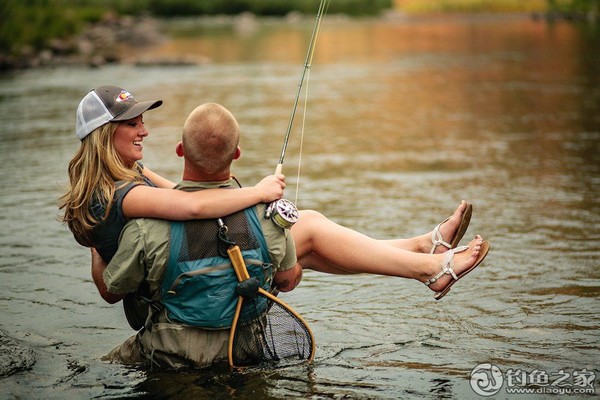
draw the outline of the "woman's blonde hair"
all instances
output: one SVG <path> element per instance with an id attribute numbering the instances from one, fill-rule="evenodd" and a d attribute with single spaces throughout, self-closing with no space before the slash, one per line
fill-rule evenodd
<path id="1" fill-rule="evenodd" d="M 67 224 L 78 243 L 90 247 L 94 246 L 92 239 L 92 230 L 101 221 L 92 214 L 90 205 L 94 202 L 99 202 L 106 206 L 106 212 L 102 219 L 106 218 L 112 206 L 117 181 L 134 182 L 141 181 L 141 167 L 136 163 L 132 166 L 125 166 L 119 156 L 113 144 L 113 136 L 119 124 L 118 122 L 109 122 L 95 130 L 81 141 L 81 147 L 70 162 L 68 168 L 68 173 L 70 186 L 65 194 L 60 198 L 59 209 L 64 209 L 64 213 L 61 218 L 62 222 Z"/>

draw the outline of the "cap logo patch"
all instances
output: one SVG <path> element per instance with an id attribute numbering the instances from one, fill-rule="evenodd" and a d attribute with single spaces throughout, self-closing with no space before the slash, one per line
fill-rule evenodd
<path id="1" fill-rule="evenodd" d="M 116 99 L 116 102 L 121 102 L 129 100 L 134 100 L 135 102 L 135 98 L 128 92 L 124 90 L 122 90 Z"/>

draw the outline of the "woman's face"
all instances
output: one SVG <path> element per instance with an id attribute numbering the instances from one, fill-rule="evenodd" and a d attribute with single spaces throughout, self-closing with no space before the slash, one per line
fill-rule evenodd
<path id="1" fill-rule="evenodd" d="M 142 143 L 144 137 L 148 136 L 148 132 L 145 128 L 142 115 L 130 120 L 120 122 L 113 136 L 113 144 L 122 161 L 126 166 L 131 167 L 135 161 L 141 160 L 143 158 L 142 151 L 143 150 Z"/>

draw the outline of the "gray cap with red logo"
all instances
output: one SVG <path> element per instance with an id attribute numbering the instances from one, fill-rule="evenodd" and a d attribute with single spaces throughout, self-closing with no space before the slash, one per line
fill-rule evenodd
<path id="1" fill-rule="evenodd" d="M 136 117 L 151 109 L 157 108 L 162 104 L 162 100 L 155 100 L 138 102 L 132 94 L 121 88 L 114 86 L 104 86 L 91 90 L 81 101 L 77 110 L 76 135 L 81 141 L 96 129 L 109 122 L 125 121 Z"/>

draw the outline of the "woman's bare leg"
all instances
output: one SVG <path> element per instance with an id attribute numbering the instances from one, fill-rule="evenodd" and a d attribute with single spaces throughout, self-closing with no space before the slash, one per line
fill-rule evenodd
<path id="1" fill-rule="evenodd" d="M 444 254 L 429 254 L 417 253 L 392 246 L 388 243 L 377 240 L 337 224 L 317 212 L 303 209 L 300 213 L 300 220 L 290 229 L 296 244 L 296 250 L 299 262 L 304 267 L 327 273 L 367 273 L 416 279 L 422 282 L 439 273 Z M 479 253 L 482 240 L 478 237 L 469 244 L 469 250 L 456 254 L 454 260 L 456 274 L 459 274 L 473 265 Z M 445 275 L 428 287 L 435 291 L 445 287 L 452 277 Z"/>
<path id="2" fill-rule="evenodd" d="M 315 253 L 312 252 L 299 258 L 296 265 L 300 265 L 303 270 L 308 269 L 328 274 L 343 275 L 357 274 L 360 272 L 353 272 L 340 268 L 337 266 L 332 264 Z"/>

